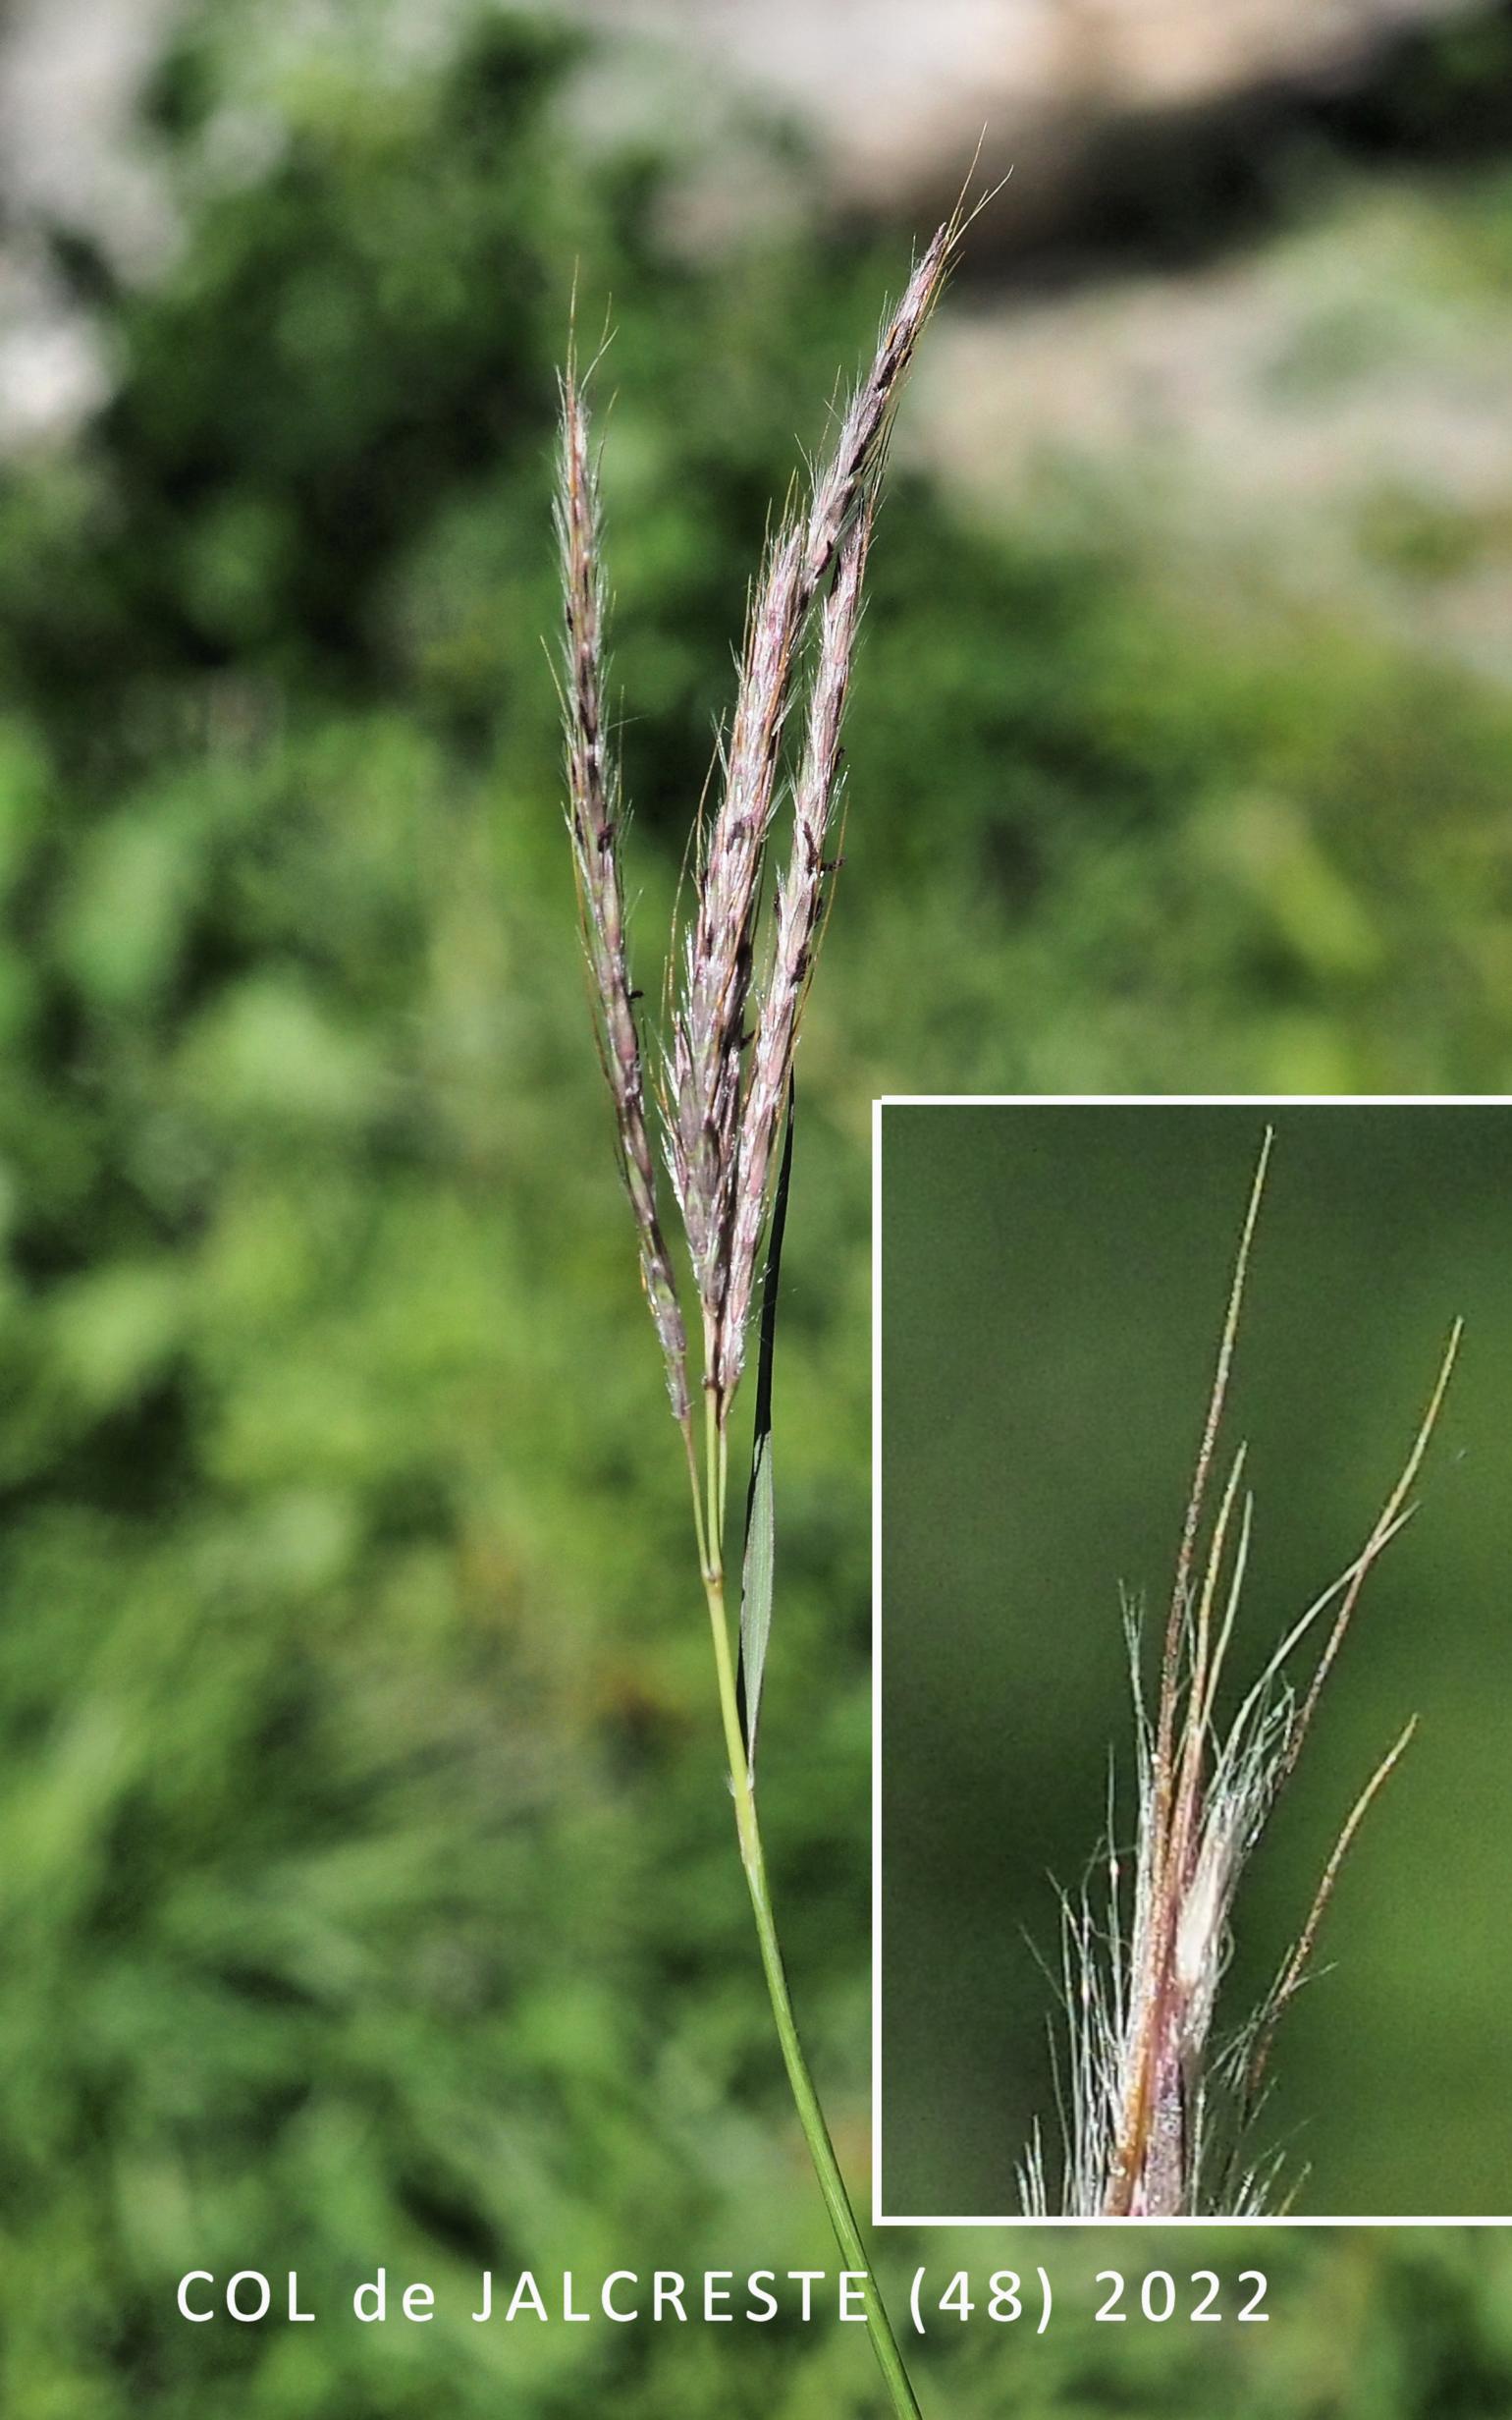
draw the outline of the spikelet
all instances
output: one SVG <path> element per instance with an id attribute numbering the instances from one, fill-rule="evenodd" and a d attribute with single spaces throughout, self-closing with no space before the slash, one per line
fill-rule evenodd
<path id="1" fill-rule="evenodd" d="M 614 1107 L 621 1163 L 635 1225 L 643 1285 L 661 1348 L 674 1416 L 685 1427 L 690 1412 L 684 1322 L 658 1207 L 655 1163 L 647 1129 L 643 1063 L 627 956 L 620 843 L 621 812 L 618 772 L 605 734 L 604 596 L 598 484 L 574 356 L 570 352 L 561 386 L 561 423 L 557 514 L 565 617 L 562 693 L 567 770 L 567 813 L 583 940 L 593 988 L 600 1053 Z"/>
<path id="2" fill-rule="evenodd" d="M 687 933 L 670 1073 L 670 1155 L 703 1317 L 707 1377 L 723 1409 L 739 1380 L 759 1243 L 770 1205 L 772 1160 L 821 908 L 825 840 L 837 795 L 839 732 L 859 617 L 860 591 L 892 412 L 918 343 L 941 292 L 961 229 L 959 211 L 937 232 L 883 330 L 871 367 L 850 399 L 829 458 L 815 478 L 807 514 L 785 516 L 767 553 L 749 617 L 741 678 L 724 764 L 723 792 L 702 857 L 694 913 Z M 789 869 L 780 891 L 776 955 L 758 1009 L 752 1077 L 744 1070 L 755 966 L 755 932 L 765 861 L 778 798 L 783 734 L 798 691 L 801 653 L 822 584 L 834 571 L 836 583 L 818 618 L 818 641 Z"/>
<path id="3" fill-rule="evenodd" d="M 1250 2145 L 1276 2025 L 1306 1977 L 1323 1912 L 1361 1822 L 1412 1737 L 1410 1723 L 1371 1776 L 1341 1830 L 1297 1941 L 1261 2007 L 1227 2043 L 1215 2038 L 1215 2018 L 1230 1949 L 1235 1896 L 1246 1865 L 1301 1754 L 1324 1684 L 1372 1569 L 1412 1514 L 1410 1496 L 1443 1402 L 1461 1336 L 1456 1322 L 1405 1465 L 1355 1559 L 1293 1623 L 1224 1724 L 1215 1713 L 1251 1556 L 1254 1505 L 1243 1485 L 1245 1447 L 1235 1452 L 1203 1552 L 1204 1517 L 1271 1138 L 1268 1130 L 1251 1191 L 1177 1562 L 1153 1718 L 1144 1702 L 1137 1619 L 1125 1608 L 1135 1708 L 1138 1816 L 1130 1886 L 1110 1845 L 1102 1916 L 1088 1892 L 1062 1902 L 1062 1983 L 1069 2068 L 1057 2082 L 1064 2139 L 1062 2205 L 1066 2215 L 1111 2218 L 1255 2214 L 1273 2187 L 1278 2163 L 1253 2162 Z M 1043 2148 L 1036 2137 L 1020 2169 L 1020 2190 L 1031 2215 L 1049 2208 Z M 1304 1683 L 1295 1677 L 1296 1661 L 1331 1611 L 1333 1619 Z"/>

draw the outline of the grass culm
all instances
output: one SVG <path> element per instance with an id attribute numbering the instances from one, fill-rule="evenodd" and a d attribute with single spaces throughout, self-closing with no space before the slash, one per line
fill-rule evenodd
<path id="1" fill-rule="evenodd" d="M 792 1144 L 792 1064 L 830 901 L 842 784 L 841 734 L 881 482 L 895 403 L 963 232 L 959 209 L 924 250 L 804 494 L 780 514 L 753 587 L 736 694 L 709 784 L 715 803 L 696 828 L 688 901 L 667 958 L 670 1034 L 650 1075 L 626 944 L 622 855 L 624 813 L 608 729 L 601 511 L 585 381 L 570 356 L 563 380 L 558 518 L 566 616 L 563 690 L 568 822 L 595 1019 L 643 1280 L 685 1463 L 738 1845 L 775 2029 L 799 2121 L 845 2267 L 862 2275 L 869 2336 L 895 2413 L 918 2420 L 918 2405 L 866 2254 L 795 2024 L 768 1879 L 756 1783 L 757 1725 L 772 1606 L 774 1552 L 771 1415 L 777 1284 Z M 733 1606 L 728 1558 L 731 1415 L 754 1325 L 760 1340 L 738 1611 Z M 768 895 L 767 871 L 775 831 L 786 820 L 786 854 Z"/>

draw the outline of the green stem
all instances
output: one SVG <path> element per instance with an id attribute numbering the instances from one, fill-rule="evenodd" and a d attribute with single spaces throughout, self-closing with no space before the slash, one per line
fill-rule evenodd
<path id="1" fill-rule="evenodd" d="M 773 2016 L 795 2108 L 844 2266 L 863 2280 L 862 2294 L 870 2341 L 898 2420 L 923 2420 L 899 2348 L 870 2266 L 797 2030 L 773 1913 L 751 1773 L 744 1748 L 719 1550 L 721 1506 L 713 1501 L 701 1511 L 700 1531 L 706 1546 L 703 1574 L 713 1637 L 721 1714 L 734 1800 L 737 1835 Z M 712 1479 L 716 1458 L 711 1436 L 711 1494 L 724 1492 Z M 723 1438 L 717 1459 L 723 1479 Z"/>

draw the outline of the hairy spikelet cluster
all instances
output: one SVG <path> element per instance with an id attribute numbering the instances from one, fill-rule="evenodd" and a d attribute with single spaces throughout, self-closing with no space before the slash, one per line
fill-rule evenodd
<path id="1" fill-rule="evenodd" d="M 840 735 L 860 617 L 864 576 L 893 410 L 920 337 L 940 295 L 963 227 L 958 210 L 921 255 L 802 505 L 783 512 L 754 584 L 734 709 L 718 761 L 718 800 L 696 851 L 693 904 L 677 950 L 678 979 L 661 1101 L 664 1151 L 684 1235 L 701 1330 L 704 1388 L 721 1430 L 739 1378 L 804 998 L 823 920 L 841 782 Z M 570 358 L 563 380 L 558 520 L 566 612 L 564 701 L 569 824 L 596 1018 L 647 1294 L 665 1361 L 674 1413 L 685 1430 L 690 1418 L 688 1342 L 662 1221 L 645 1107 L 644 1061 L 626 954 L 618 780 L 605 736 L 604 598 L 598 498 L 582 385 Z M 790 791 L 792 842 L 768 911 L 763 889 L 774 825 Z M 802 739 L 788 767 L 788 723 L 802 717 Z"/>
<path id="2" fill-rule="evenodd" d="M 662 1348 L 675 1417 L 685 1423 L 689 1413 L 685 1328 L 658 1206 L 655 1165 L 647 1127 L 642 1060 L 626 948 L 618 770 L 609 752 L 605 733 L 604 594 L 597 475 L 573 360 L 570 357 L 563 381 L 558 519 L 565 611 L 564 696 L 568 812 L 582 934 L 591 976 L 601 1057 L 613 1103 L 621 1166 L 637 1231 L 644 1288 Z"/>
<path id="3" fill-rule="evenodd" d="M 1254 1502 L 1242 1488 L 1246 1449 L 1236 1451 L 1204 1545 L 1204 1519 L 1270 1140 L 1268 1132 L 1252 1189 L 1180 1547 L 1153 1715 L 1145 1704 L 1137 1617 L 1125 1606 L 1136 1718 L 1137 1822 L 1130 1876 L 1109 1844 L 1102 1907 L 1089 1891 L 1063 1904 L 1061 1979 L 1069 2042 L 1059 2093 L 1065 2144 L 1060 2207 L 1066 2215 L 1108 2218 L 1252 2214 L 1265 2206 L 1278 2164 L 1254 2161 L 1253 2140 L 1275 2026 L 1308 1973 L 1320 1924 L 1357 1828 L 1413 1735 L 1411 1722 L 1376 1769 L 1343 1825 L 1299 1936 L 1259 2009 L 1223 2042 L 1215 2037 L 1215 2013 L 1230 1948 L 1234 1899 L 1240 1878 L 1305 1744 L 1321 1695 L 1373 1567 L 1412 1515 L 1409 1498 L 1442 1404 L 1460 1337 L 1455 1323 L 1424 1416 L 1399 1477 L 1355 1559 L 1293 1623 L 1232 1713 L 1220 1721 L 1216 1709 L 1249 1563 Z M 1042 2146 L 1037 2138 L 1020 2172 L 1025 2209 L 1044 2216 L 1052 2206 Z M 1108 1843 L 1118 1836 L 1109 1806 Z"/>

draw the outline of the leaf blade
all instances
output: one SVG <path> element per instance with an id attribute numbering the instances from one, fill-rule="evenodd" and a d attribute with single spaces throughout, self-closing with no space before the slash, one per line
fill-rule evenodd
<path id="1" fill-rule="evenodd" d="M 775 1508 L 772 1445 L 773 1371 L 782 1258 L 791 1171 L 794 1126 L 794 1088 L 789 1078 L 782 1154 L 774 1200 L 763 1285 L 751 1474 L 747 1495 L 739 1630 L 738 1702 L 748 1769 L 753 1773 L 760 1703 L 771 1625 L 775 1570 Z"/>

